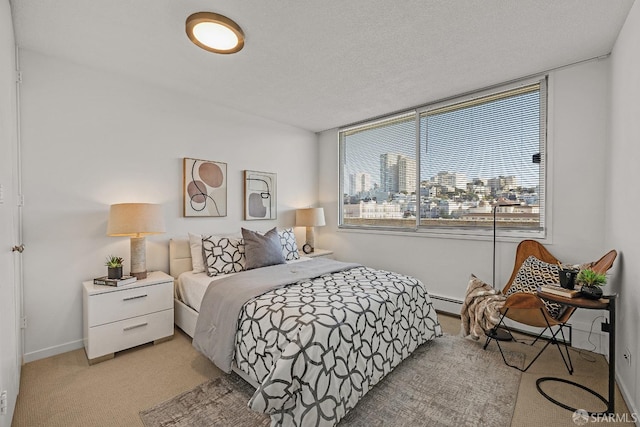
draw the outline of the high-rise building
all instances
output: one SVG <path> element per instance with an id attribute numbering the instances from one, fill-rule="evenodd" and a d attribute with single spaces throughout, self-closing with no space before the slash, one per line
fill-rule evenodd
<path id="1" fill-rule="evenodd" d="M 416 186 L 416 160 L 402 156 L 399 156 L 398 161 L 398 191 L 401 192 L 411 193 L 415 192 Z"/>
<path id="2" fill-rule="evenodd" d="M 380 186 L 381 191 L 392 193 L 405 192 L 410 193 L 415 192 L 416 184 L 416 160 L 402 155 L 390 153 L 385 153 L 380 156 L 380 177 L 381 181 Z"/>
<path id="3" fill-rule="evenodd" d="M 380 155 L 380 189 L 384 192 L 397 192 L 398 185 L 397 178 L 397 162 L 399 155 L 388 153 Z"/>
<path id="4" fill-rule="evenodd" d="M 371 175 L 367 173 L 357 173 L 349 175 L 349 195 L 362 195 L 371 191 L 372 185 Z"/>

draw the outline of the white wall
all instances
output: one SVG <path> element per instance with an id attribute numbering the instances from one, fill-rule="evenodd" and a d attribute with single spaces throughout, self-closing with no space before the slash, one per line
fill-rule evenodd
<path id="1" fill-rule="evenodd" d="M 544 242 L 551 253 L 564 262 L 574 263 L 596 260 L 610 249 L 604 239 L 605 231 L 604 221 L 606 209 L 604 202 L 608 176 L 606 160 L 609 150 L 606 143 L 608 129 L 609 69 L 607 59 L 567 68 L 551 73 L 549 91 L 548 154 L 549 199 L 551 232 Z M 337 229 L 338 219 L 338 135 L 336 129 L 320 134 L 320 204 L 327 212 L 327 226 L 318 229 L 318 246 L 335 250 L 337 258 L 362 262 L 375 267 L 394 270 L 416 276 L 424 282 L 432 294 L 462 301 L 471 272 L 490 283 L 492 279 L 492 239 L 472 240 L 419 236 L 394 233 L 364 233 Z M 517 241 L 505 241 L 499 238 L 496 268 L 496 282 L 501 289 L 511 274 Z M 603 312 L 591 312 L 578 310 L 572 319 L 574 330 L 574 346 L 593 348 L 587 339 L 593 317 Z M 596 343 L 599 348 L 599 327 L 595 327 Z"/>
<path id="2" fill-rule="evenodd" d="M 638 49 L 638 40 L 640 40 L 640 4 L 636 1 L 630 12 L 613 50 L 611 62 L 611 108 L 610 112 L 611 128 L 610 138 L 606 140 L 611 153 L 611 176 L 606 193 L 607 211 L 606 236 L 608 244 L 618 248 L 621 254 L 621 271 L 615 283 L 615 289 L 620 294 L 619 305 L 616 366 L 618 382 L 633 412 L 640 414 L 640 374 L 638 370 L 640 350 L 638 327 L 640 320 L 638 308 L 640 304 L 640 247 L 638 239 L 638 210 L 640 210 L 640 200 L 637 193 L 637 184 L 640 180 L 640 169 L 637 164 L 640 157 L 640 57 Z M 631 353 L 631 365 L 627 364 L 621 355 L 628 349 Z"/>
<path id="3" fill-rule="evenodd" d="M 317 201 L 317 136 L 312 133 L 227 109 L 156 87 L 30 51 L 20 51 L 24 81 L 21 92 L 24 190 L 25 300 L 28 325 L 25 338 L 25 359 L 29 361 L 82 346 L 82 313 L 81 282 L 105 274 L 104 259 L 109 253 L 129 259 L 129 239 L 105 236 L 109 204 L 123 202 L 150 202 L 163 204 L 168 233 L 147 238 L 147 269 L 168 271 L 168 239 L 174 236 L 186 237 L 187 232 L 236 232 L 241 226 L 262 231 L 274 226 L 293 226 L 295 209 Z M 227 162 L 228 168 L 228 216 L 224 218 L 182 218 L 182 160 L 187 157 Z M 243 169 L 277 172 L 278 221 L 243 221 L 242 174 Z"/>
<path id="4" fill-rule="evenodd" d="M 7 415 L 0 414 L 0 427 L 10 426 L 19 386 L 19 374 L 21 345 L 17 321 L 19 317 L 19 305 L 17 288 L 14 282 L 14 256 L 8 249 L 15 244 L 13 218 L 16 202 L 13 177 L 14 171 L 13 157 L 16 138 L 16 128 L 15 45 L 9 1 L 3 0 L 0 4 L 0 152 L 0 181 L 2 196 L 0 203 L 0 270 L 0 392 L 7 391 Z"/>

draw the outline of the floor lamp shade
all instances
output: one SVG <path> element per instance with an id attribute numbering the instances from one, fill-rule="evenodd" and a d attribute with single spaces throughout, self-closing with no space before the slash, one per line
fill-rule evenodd
<path id="1" fill-rule="evenodd" d="M 165 233 L 165 228 L 164 219 L 161 205 L 145 203 L 124 203 L 111 205 L 107 229 L 107 235 L 112 236 L 130 236 L 131 240 L 131 274 L 139 279 L 146 278 L 147 274 L 146 267 L 146 258 L 145 235 Z"/>
<path id="2" fill-rule="evenodd" d="M 325 226 L 325 220 L 323 208 L 306 208 L 296 210 L 296 226 L 302 226 L 306 227 L 306 242 L 303 248 L 303 252 L 310 253 L 314 251 L 315 245 L 315 232 L 314 227 L 319 226 Z"/>

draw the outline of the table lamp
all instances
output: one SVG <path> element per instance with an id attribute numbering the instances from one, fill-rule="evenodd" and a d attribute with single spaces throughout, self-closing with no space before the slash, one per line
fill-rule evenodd
<path id="1" fill-rule="evenodd" d="M 107 236 L 131 236 L 131 275 L 139 279 L 143 279 L 147 277 L 146 264 L 146 250 L 145 235 L 165 233 L 165 227 L 161 205 L 145 203 L 123 203 L 111 205 L 107 229 Z"/>
<path id="2" fill-rule="evenodd" d="M 314 227 L 319 226 L 325 226 L 325 220 L 323 208 L 305 208 L 296 210 L 296 226 L 302 226 L 306 227 L 306 242 L 303 247 L 303 252 L 307 254 L 314 252 L 315 238 L 315 232 Z"/>

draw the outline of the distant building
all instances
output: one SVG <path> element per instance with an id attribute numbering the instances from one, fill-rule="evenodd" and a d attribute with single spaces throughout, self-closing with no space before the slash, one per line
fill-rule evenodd
<path id="1" fill-rule="evenodd" d="M 455 189 L 466 190 L 467 188 L 467 179 L 466 174 L 461 173 L 457 172 L 450 172 L 444 171 L 439 173 L 433 178 L 434 183 L 443 187 L 447 187 L 447 191 L 453 192 Z"/>
<path id="2" fill-rule="evenodd" d="M 362 196 L 366 195 L 370 192 L 372 188 L 372 184 L 371 175 L 367 173 L 356 173 L 349 176 L 349 194 Z"/>
<path id="3" fill-rule="evenodd" d="M 387 202 L 379 203 L 373 202 L 375 201 L 367 202 L 361 201 L 360 203 L 343 206 L 343 218 L 383 219 L 396 219 L 403 218 L 404 213 L 401 209 L 400 204 Z"/>
<path id="4" fill-rule="evenodd" d="M 399 156 L 398 161 L 398 191 L 401 192 L 411 193 L 415 193 L 416 183 L 416 163 L 415 159 L 408 158 L 403 156 Z"/>
<path id="5" fill-rule="evenodd" d="M 395 154 L 387 153 L 380 156 L 380 181 L 381 191 L 386 192 L 398 192 L 398 167 L 397 163 L 399 155 Z"/>
<path id="6" fill-rule="evenodd" d="M 416 160 L 402 155 L 390 153 L 385 153 L 380 156 L 380 187 L 381 191 L 391 193 L 405 192 L 410 193 L 415 192 L 416 182 Z"/>
<path id="7" fill-rule="evenodd" d="M 490 178 L 487 183 L 488 187 L 490 187 L 492 193 L 497 193 L 501 191 L 507 191 L 516 189 L 518 186 L 517 179 L 515 176 L 511 176 L 503 177 L 505 176 L 501 176 L 494 178 Z"/>

